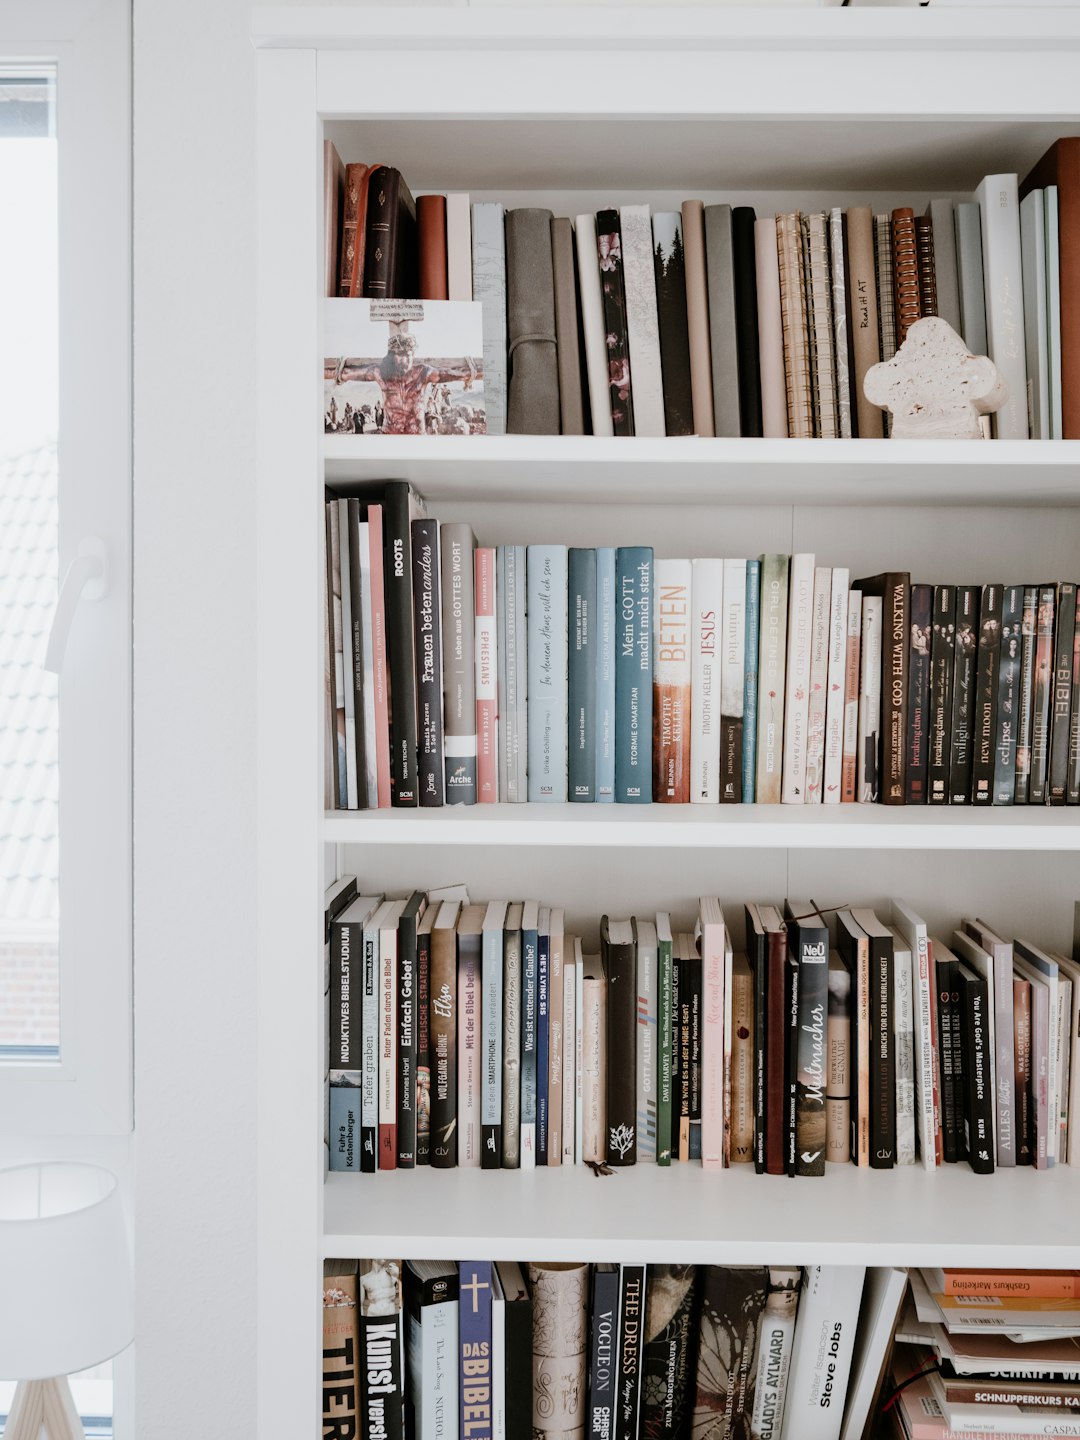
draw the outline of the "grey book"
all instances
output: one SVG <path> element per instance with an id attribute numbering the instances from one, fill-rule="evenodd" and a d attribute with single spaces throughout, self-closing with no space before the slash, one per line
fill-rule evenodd
<path id="1" fill-rule="evenodd" d="M 503 937 L 503 989 L 502 1168 L 520 1168 L 521 1070 L 522 955 L 522 935 L 523 903 L 514 901 L 507 909 Z"/>
<path id="2" fill-rule="evenodd" d="M 960 332 L 970 352 L 979 356 L 987 354 L 987 338 L 980 206 L 975 202 L 957 204 L 955 208 L 955 250 L 960 310 Z"/>
<path id="3" fill-rule="evenodd" d="M 517 208 L 506 213 L 508 365 L 507 434 L 558 434 L 560 429 L 560 408 L 551 235 L 551 211 L 538 208 Z"/>
<path id="4" fill-rule="evenodd" d="M 505 545 L 497 549 L 497 575 L 499 646 L 498 710 L 499 722 L 499 798 L 511 803 L 524 802 L 527 798 L 526 762 L 527 748 L 526 717 L 527 666 L 526 658 L 525 546 Z"/>
<path id="5" fill-rule="evenodd" d="M 581 360 L 578 338 L 578 309 L 574 233 L 570 220 L 564 217 L 554 217 L 551 222 L 551 230 L 561 427 L 563 435 L 580 435 L 585 433 Z"/>
<path id="6" fill-rule="evenodd" d="M 713 397 L 714 430 L 717 436 L 738 437 L 741 433 L 732 222 L 732 208 L 728 205 L 711 205 L 704 208 L 706 260 Z"/>
<path id="7" fill-rule="evenodd" d="M 472 272 L 473 296 L 482 306 L 484 377 L 483 384 L 486 412 L 486 433 L 490 435 L 506 434 L 507 356 L 507 304 L 504 208 L 499 202 L 479 202 L 472 205 Z"/>
<path id="8" fill-rule="evenodd" d="M 624 205 L 619 212 L 630 370 L 632 378 L 635 434 L 639 436 L 662 437 L 666 434 L 660 350 L 660 338 L 650 213 L 648 205 Z"/>
<path id="9" fill-rule="evenodd" d="M 938 315 L 947 321 L 958 334 L 962 334 L 956 239 L 953 201 L 946 199 L 930 200 L 925 214 L 930 220 L 932 226 Z"/>
<path id="10" fill-rule="evenodd" d="M 447 804 L 474 804 L 477 797 L 477 749 L 474 652 L 475 646 L 474 569 L 475 536 L 469 526 L 459 522 L 441 524 L 440 531 L 442 604 L 445 796 Z"/>

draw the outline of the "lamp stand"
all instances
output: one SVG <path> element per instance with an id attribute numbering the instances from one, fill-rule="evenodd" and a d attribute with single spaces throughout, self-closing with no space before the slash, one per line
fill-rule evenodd
<path id="1" fill-rule="evenodd" d="M 85 1440 L 85 1434 L 65 1376 L 42 1380 L 20 1381 L 17 1385 L 4 1433 L 4 1440 L 41 1440 L 42 1432 L 51 1440 Z"/>

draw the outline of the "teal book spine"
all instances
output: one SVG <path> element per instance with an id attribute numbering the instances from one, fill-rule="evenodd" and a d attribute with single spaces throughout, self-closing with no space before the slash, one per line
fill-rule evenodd
<path id="1" fill-rule="evenodd" d="M 620 547 L 616 556 L 617 589 L 616 666 L 616 800 L 622 803 L 649 803 L 652 799 L 652 586 L 653 552 L 652 547 Z"/>
<path id="2" fill-rule="evenodd" d="M 329 1167 L 331 1172 L 359 1172 L 361 1168 L 361 1091 L 358 1072 L 334 1072 L 340 1075 L 339 1083 L 331 1083 L 329 1115 Z"/>
<path id="3" fill-rule="evenodd" d="M 596 587 L 597 601 L 594 654 L 596 663 L 596 800 L 602 803 L 612 803 L 615 798 L 616 627 L 617 623 L 616 590 L 616 550 L 611 547 L 603 547 L 596 550 Z"/>
<path id="4" fill-rule="evenodd" d="M 528 716 L 528 798 L 531 803 L 567 801 L 567 547 L 560 545 L 532 545 L 527 548 Z"/>
<path id="5" fill-rule="evenodd" d="M 757 724 L 760 577 L 761 563 L 756 559 L 748 559 L 746 563 L 744 708 L 743 734 L 742 797 L 743 803 L 754 803 L 756 799 Z"/>
<path id="6" fill-rule="evenodd" d="M 568 793 L 571 802 L 586 803 L 596 800 L 596 634 L 596 550 L 571 547 L 568 553 Z"/>

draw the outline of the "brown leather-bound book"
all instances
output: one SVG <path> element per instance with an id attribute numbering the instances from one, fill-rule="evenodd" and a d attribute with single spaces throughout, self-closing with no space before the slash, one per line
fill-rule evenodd
<path id="1" fill-rule="evenodd" d="M 432 300 L 448 300 L 446 214 L 446 196 L 436 194 L 418 196 L 416 203 L 418 246 L 418 298 Z"/>
<path id="2" fill-rule="evenodd" d="M 1080 439 L 1080 136 L 1061 138 L 1054 143 L 1020 184 L 1019 195 L 1022 200 L 1031 190 L 1054 186 L 1058 188 L 1058 232 L 1060 289 L 1061 377 L 1063 439 Z"/>
<path id="3" fill-rule="evenodd" d="M 574 234 L 570 219 L 563 217 L 553 217 L 551 221 L 552 260 L 561 422 L 561 434 L 585 434 L 580 351 L 578 341 L 578 308 Z"/>
<path id="4" fill-rule="evenodd" d="M 893 276 L 898 347 L 903 345 L 908 330 L 921 316 L 917 247 L 913 209 L 899 208 L 892 211 L 891 222 L 893 249 Z"/>
<path id="5" fill-rule="evenodd" d="M 810 438 L 814 435 L 809 345 L 803 272 L 803 249 L 801 219 L 798 213 L 776 216 L 782 321 L 783 325 L 785 374 L 787 393 L 789 435 L 793 438 Z"/>
<path id="6" fill-rule="evenodd" d="M 359 295 L 361 291 L 357 286 L 362 285 L 367 186 L 370 167 L 364 164 L 348 164 L 345 170 L 345 184 L 341 242 L 339 258 L 338 296 L 342 298 Z"/>
<path id="7" fill-rule="evenodd" d="M 714 432 L 713 399 L 703 201 L 687 199 L 682 206 L 682 223 L 686 287 L 687 318 L 690 356 L 692 407 L 695 434 L 712 438 Z"/>
<path id="8" fill-rule="evenodd" d="M 412 195 L 400 171 L 392 167 L 378 166 L 370 172 L 367 189 L 366 237 L 362 291 L 364 298 L 387 299 L 416 299 L 418 285 L 417 262 L 416 205 Z"/>
<path id="9" fill-rule="evenodd" d="M 863 384 L 867 371 L 881 360 L 878 324 L 878 305 L 874 243 L 874 217 L 870 206 L 851 207 L 846 213 L 847 231 L 847 254 L 850 277 L 848 301 L 851 318 L 853 362 L 857 413 L 857 430 L 860 438 L 883 438 L 882 411 L 863 394 Z"/>
<path id="10" fill-rule="evenodd" d="M 920 306 L 920 317 L 936 316 L 938 312 L 936 265 L 932 222 L 930 216 L 915 216 L 913 221 L 915 233 L 919 284 Z"/>

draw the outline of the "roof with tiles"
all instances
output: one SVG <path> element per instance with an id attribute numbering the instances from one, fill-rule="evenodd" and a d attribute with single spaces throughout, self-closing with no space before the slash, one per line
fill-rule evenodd
<path id="1" fill-rule="evenodd" d="M 6 924 L 20 927 L 55 923 L 58 917 L 59 838 L 58 809 L 58 680 L 39 666 L 57 593 L 57 450 L 53 443 L 0 462 L 0 937 Z"/>

